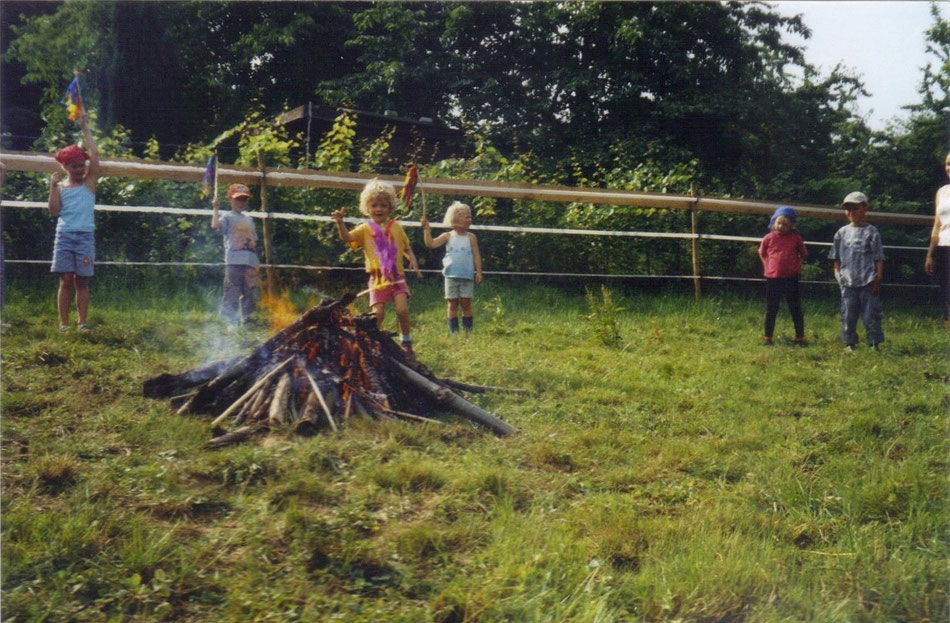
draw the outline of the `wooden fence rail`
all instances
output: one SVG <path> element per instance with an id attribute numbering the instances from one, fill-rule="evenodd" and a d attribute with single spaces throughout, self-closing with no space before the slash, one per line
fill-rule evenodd
<path id="1" fill-rule="evenodd" d="M 427 194 L 451 196 L 480 196 L 570 203 L 574 202 L 598 204 L 766 215 L 771 215 L 778 205 L 790 205 L 803 217 L 844 221 L 844 216 L 840 208 L 790 202 L 776 202 L 631 191 L 461 179 L 421 178 L 420 183 Z M 359 191 L 373 176 L 391 182 L 398 188 L 404 179 L 395 176 L 280 168 L 255 169 L 250 167 L 223 166 L 219 168 L 219 180 L 223 185 L 238 182 L 258 186 L 265 180 L 268 187 L 292 186 Z M 204 166 L 129 159 L 101 159 L 101 175 L 145 179 L 160 179 L 200 183 L 204 172 Z M 53 172 L 60 167 L 50 154 L 11 151 L 0 154 L 0 158 L 9 171 Z M 926 226 L 933 223 L 933 216 L 875 212 L 867 213 L 871 222 Z"/>
<path id="2" fill-rule="evenodd" d="M 698 213 L 704 211 L 770 216 L 778 205 L 790 205 L 803 217 L 843 221 L 845 217 L 840 208 L 796 203 L 705 197 L 692 193 L 688 195 L 636 192 L 632 191 L 462 179 L 420 178 L 419 185 L 427 194 L 449 196 L 479 196 L 570 203 L 588 203 L 691 211 L 691 249 L 695 297 L 701 299 Z M 218 179 L 221 184 L 239 183 L 262 186 L 262 198 L 266 197 L 266 188 L 288 186 L 359 191 L 369 179 L 375 177 L 391 182 L 398 188 L 404 179 L 397 176 L 378 175 L 301 169 L 232 166 L 218 168 Z M 204 166 L 129 159 L 101 159 L 100 164 L 101 175 L 106 176 L 165 180 L 200 183 L 204 173 Z M 32 152 L 3 152 L 0 158 L 8 171 L 42 172 L 51 173 L 60 168 L 51 155 Z M 873 222 L 928 227 L 932 222 L 932 216 L 876 212 L 868 212 L 868 219 Z M 271 265 L 271 257 L 265 257 L 265 262 Z"/>

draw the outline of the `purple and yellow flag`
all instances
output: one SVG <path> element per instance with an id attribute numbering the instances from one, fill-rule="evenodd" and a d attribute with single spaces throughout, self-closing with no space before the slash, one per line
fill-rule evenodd
<path id="1" fill-rule="evenodd" d="M 399 197 L 403 202 L 406 211 L 410 209 L 414 191 L 418 181 L 418 168 L 413 164 L 408 171 L 402 188 L 399 193 Z"/>
<path id="2" fill-rule="evenodd" d="M 77 74 L 69 84 L 67 88 L 66 92 L 61 101 L 66 106 L 69 120 L 74 121 L 78 120 L 84 112 L 79 82 L 79 75 L 77 71 Z"/>
<path id="3" fill-rule="evenodd" d="M 213 154 L 209 159 L 205 169 L 202 181 L 202 186 L 201 197 L 204 198 L 211 192 L 214 184 L 216 165 L 216 154 Z"/>

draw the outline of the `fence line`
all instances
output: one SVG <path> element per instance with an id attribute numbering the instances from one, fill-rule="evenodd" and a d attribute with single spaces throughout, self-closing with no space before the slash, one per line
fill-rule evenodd
<path id="1" fill-rule="evenodd" d="M 571 235 L 584 235 L 692 240 L 691 255 L 696 299 L 701 299 L 701 279 L 712 279 L 701 275 L 699 240 L 758 242 L 759 238 L 699 233 L 697 216 L 700 211 L 769 215 L 782 203 L 699 196 L 692 188 L 690 196 L 593 188 L 576 188 L 536 184 L 438 178 L 420 178 L 418 186 L 421 193 L 452 196 L 479 196 L 570 203 L 584 203 L 666 209 L 688 210 L 691 216 L 692 232 L 680 234 L 667 232 L 632 232 L 504 226 L 473 226 L 474 230 Z M 265 168 L 261 160 L 258 170 L 248 167 L 218 167 L 218 180 L 223 183 L 241 182 L 261 186 L 262 208 L 266 210 L 266 188 L 274 186 L 305 187 L 358 191 L 373 177 L 389 181 L 399 188 L 403 181 L 396 176 L 275 168 Z M 162 179 L 197 183 L 202 179 L 205 167 L 164 162 L 121 159 L 100 159 L 101 176 L 131 177 L 138 179 Z M 32 152 L 5 152 L 2 157 L 9 171 L 53 172 L 60 168 L 51 155 Z M 867 217 L 873 222 L 890 223 L 930 227 L 932 216 L 869 212 Z M 841 209 L 791 203 L 792 207 L 803 216 L 842 221 L 844 216 Z M 103 211 L 171 213 L 207 216 L 209 210 L 174 208 L 151 208 L 147 210 L 118 206 L 97 206 Z M 249 212 L 252 217 L 296 220 L 331 221 L 325 216 Z M 43 202 L 8 202 L 11 207 L 46 207 Z M 265 220 L 265 267 L 272 266 L 267 238 L 267 220 Z M 885 246 L 889 249 L 924 250 L 924 247 Z M 831 246 L 826 242 L 805 242 L 814 246 Z M 419 222 L 403 221 L 405 226 L 418 227 Z M 345 219 L 352 224 L 359 220 Z"/>
<path id="2" fill-rule="evenodd" d="M 539 272 L 498 271 L 483 271 L 484 275 L 542 277 L 633 279 L 671 279 L 694 280 L 696 275 L 664 275 L 640 274 Z M 151 262 L 129 261 L 97 261 L 95 265 L 124 266 L 174 266 L 185 267 L 190 266 L 222 268 L 226 265 L 222 262 Z M 321 271 L 352 271 L 365 272 L 365 267 L 305 265 L 281 264 L 260 265 L 276 269 L 291 269 Z M 741 277 L 701 276 L 700 280 L 716 281 L 765 282 L 766 278 L 745 278 Z M 881 286 L 903 288 L 935 288 L 938 286 L 926 284 L 883 283 Z M 51 265 L 51 260 L 6 260 L 7 264 Z M 801 280 L 801 284 L 838 284 L 832 280 Z M 420 272 L 441 275 L 443 271 L 436 269 L 420 269 Z"/>
<path id="3" fill-rule="evenodd" d="M 480 196 L 516 199 L 530 199 L 566 203 L 585 203 L 671 209 L 770 215 L 778 205 L 790 205 L 803 216 L 822 219 L 843 220 L 841 209 L 806 204 L 657 193 L 651 193 L 611 189 L 572 187 L 523 183 L 441 178 L 420 178 L 418 188 L 429 194 L 451 196 Z M 267 168 L 259 169 L 231 165 L 218 167 L 219 181 L 224 184 L 238 182 L 254 185 L 306 187 L 359 191 L 369 179 L 376 177 L 391 182 L 399 188 L 404 180 L 397 176 L 322 171 L 306 169 Z M 123 159 L 100 159 L 100 175 L 144 179 L 161 179 L 200 183 L 204 172 L 204 166 L 155 161 Z M 1 154 L 8 171 L 49 172 L 59 170 L 59 166 L 50 154 L 11 151 Z M 874 212 L 868 212 L 869 221 L 925 226 L 932 224 L 933 216 Z"/>
<path id="4" fill-rule="evenodd" d="M 517 233 L 645 238 L 739 242 L 748 242 L 759 243 L 761 238 L 754 237 L 695 233 L 649 232 L 606 230 L 567 229 L 521 226 L 471 225 L 473 231 L 485 231 Z M 97 204 L 95 210 L 100 211 L 182 215 L 199 217 L 210 217 L 213 210 L 154 206 L 118 206 Z M 247 215 L 261 219 L 270 218 L 282 220 L 292 220 L 326 222 L 334 222 L 329 216 L 251 211 L 247 211 Z M 48 207 L 46 202 L 13 200 L 4 202 L 0 207 L 6 208 L 35 209 Z M 885 245 L 884 249 L 927 251 L 927 247 Z M 399 220 L 404 227 L 417 228 L 421 227 L 420 222 Z M 831 242 L 805 241 L 809 246 L 832 246 Z M 344 218 L 347 223 L 354 224 L 362 223 L 366 219 Z M 447 228 L 441 224 L 432 223 L 432 227 Z"/>

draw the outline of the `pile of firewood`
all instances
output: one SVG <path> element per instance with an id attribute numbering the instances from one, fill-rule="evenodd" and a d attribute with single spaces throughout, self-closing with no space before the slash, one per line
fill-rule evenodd
<path id="1" fill-rule="evenodd" d="M 327 301 L 307 311 L 299 319 L 253 350 L 249 355 L 209 363 L 180 374 L 163 374 L 144 381 L 143 392 L 146 397 L 169 398 L 179 414 L 194 413 L 213 414 L 211 447 L 242 441 L 255 433 L 286 426 L 309 436 L 323 429 L 336 430 L 352 417 L 408 419 L 412 421 L 442 423 L 427 416 L 448 412 L 467 418 L 502 436 L 513 434 L 517 429 L 461 397 L 460 391 L 481 392 L 492 388 L 436 378 L 420 363 L 409 359 L 388 333 L 379 329 L 372 314 L 352 316 L 347 307 L 356 298 L 350 293 L 338 300 Z"/>

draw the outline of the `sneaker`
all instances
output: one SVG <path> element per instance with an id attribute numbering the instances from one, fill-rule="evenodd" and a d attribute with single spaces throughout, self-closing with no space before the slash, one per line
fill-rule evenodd
<path id="1" fill-rule="evenodd" d="M 403 342 L 401 346 L 407 358 L 411 361 L 415 361 L 415 357 L 413 347 L 411 342 Z"/>
<path id="2" fill-rule="evenodd" d="M 773 342 L 772 338 L 768 337 L 764 337 L 762 342 L 762 346 L 773 346 Z"/>
<path id="3" fill-rule="evenodd" d="M 852 352 L 852 353 L 856 351 L 856 346 L 854 345 L 848 344 L 850 345 L 846 345 L 845 350 L 847 352 Z"/>
<path id="4" fill-rule="evenodd" d="M 793 344 L 794 346 L 799 347 L 803 347 L 807 346 L 807 341 L 803 338 L 796 338 Z"/>
<path id="5" fill-rule="evenodd" d="M 70 329 L 70 327 L 66 325 L 61 325 L 58 330 L 59 333 L 67 333 Z"/>
<path id="6" fill-rule="evenodd" d="M 79 325 L 78 330 L 82 333 L 89 333 L 93 330 L 91 325 L 87 324 L 83 324 Z"/>

